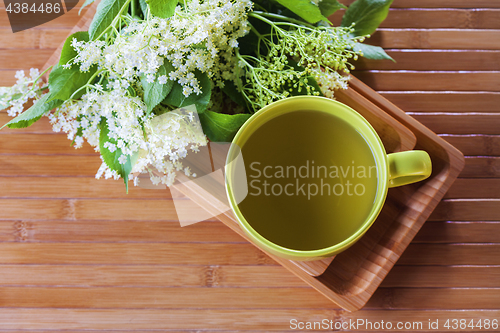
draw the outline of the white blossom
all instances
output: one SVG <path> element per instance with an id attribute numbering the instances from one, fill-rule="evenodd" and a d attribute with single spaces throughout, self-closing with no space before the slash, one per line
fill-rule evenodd
<path id="1" fill-rule="evenodd" d="M 16 84 L 11 87 L 0 87 L 0 109 L 10 108 L 7 111 L 8 115 L 14 117 L 23 112 L 25 103 L 30 99 L 40 97 L 41 93 L 37 91 L 41 82 L 39 79 L 39 73 L 38 69 L 30 68 L 30 77 L 26 77 L 24 71 L 22 70 L 16 72 L 15 77 L 17 80 Z"/>
<path id="2" fill-rule="evenodd" d="M 351 76 L 347 75 L 342 75 L 335 71 L 323 71 L 320 69 L 313 69 L 312 73 L 321 90 L 322 94 L 326 97 L 334 99 L 334 91 L 341 89 L 348 89 L 348 82 Z"/>
<path id="3" fill-rule="evenodd" d="M 196 112 L 183 109 L 171 111 L 159 116 L 146 115 L 146 107 L 140 97 L 130 97 L 124 88 L 107 92 L 92 90 L 82 96 L 81 100 L 75 101 L 66 101 L 55 113 L 48 115 L 55 131 L 65 131 L 70 139 L 75 138 L 75 142 L 79 148 L 85 139 L 96 151 L 100 151 L 99 140 L 103 121 L 108 129 L 108 136 L 113 142 L 104 142 L 103 147 L 113 154 L 119 148 L 123 154 L 117 160 L 122 164 L 126 163 L 128 156 L 138 156 L 130 174 L 146 172 L 151 169 L 159 171 L 163 176 L 151 175 L 152 181 L 170 186 L 175 181 L 175 172 L 190 170 L 183 168 L 181 161 L 186 155 L 188 151 L 196 151 L 199 146 L 206 145 L 207 142 L 197 118 L 193 116 Z M 109 169 L 104 160 L 97 173 L 95 178 L 119 178 L 119 174 Z M 80 128 L 81 136 L 77 134 Z"/>
<path id="4" fill-rule="evenodd" d="M 168 78 L 176 81 L 184 87 L 183 91 L 186 96 L 192 93 L 201 94 L 198 78 L 193 74 L 197 70 L 206 73 L 218 86 L 223 87 L 223 80 L 235 79 L 236 58 L 234 56 L 234 50 L 238 45 L 237 39 L 249 32 L 247 13 L 252 9 L 252 2 L 248 0 L 214 0 L 204 1 L 192 0 L 187 3 L 187 8 L 182 10 L 178 6 L 173 17 L 166 19 L 154 17 L 144 21 L 133 21 L 119 34 L 110 46 L 101 41 L 79 41 L 75 39 L 71 42 L 78 54 L 72 62 L 79 64 L 82 71 L 86 71 L 93 65 L 98 65 L 98 69 L 107 69 L 111 74 L 111 79 L 118 78 L 132 82 L 140 75 L 145 75 L 147 81 L 151 83 L 155 80 L 155 74 L 165 60 L 173 64 L 174 70 L 168 73 Z M 159 76 L 159 82 L 163 84 L 167 82 L 167 77 Z"/>

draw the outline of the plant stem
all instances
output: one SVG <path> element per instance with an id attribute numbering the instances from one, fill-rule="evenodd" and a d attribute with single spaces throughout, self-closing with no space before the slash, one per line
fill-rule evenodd
<path id="1" fill-rule="evenodd" d="M 118 21 L 126 8 L 128 8 L 129 3 L 130 5 L 131 0 L 127 0 L 123 5 L 120 10 L 116 17 L 115 17 L 111 23 L 95 40 L 99 40 L 108 30 L 112 28 L 116 29 L 116 27 L 115 27 Z"/>
<path id="2" fill-rule="evenodd" d="M 269 13 L 260 11 L 253 11 L 248 14 L 248 16 L 253 17 L 260 19 L 261 19 L 262 16 L 277 19 L 279 20 L 288 22 L 293 23 L 311 28 L 311 29 L 315 29 L 316 27 L 312 25 L 302 21 L 277 14 L 273 13 Z"/>
<path id="3" fill-rule="evenodd" d="M 137 1 L 139 0 L 132 0 L 131 3 L 131 15 L 133 18 L 136 14 L 137 10 Z"/>
<path id="4" fill-rule="evenodd" d="M 90 84 L 94 79 L 98 75 L 104 71 L 106 70 L 102 69 L 95 72 L 92 76 L 87 82 L 87 83 L 78 89 L 71 95 L 69 99 L 73 99 L 73 98 L 77 93 L 85 88 L 88 88 Z"/>
<path id="5" fill-rule="evenodd" d="M 35 81 L 36 81 L 42 77 L 49 69 L 53 68 L 53 66 L 48 67 L 46 70 L 45 70 L 37 77 Z"/>
<path id="6" fill-rule="evenodd" d="M 52 66 L 49 67 L 40 74 L 33 82 L 36 83 L 46 72 L 52 68 L 54 67 Z M 34 83 L 32 87 L 28 92 L 28 94 L 36 88 L 34 87 L 37 87 Z M 37 90 L 37 91 L 41 91 L 39 90 L 41 89 Z"/>
<path id="7" fill-rule="evenodd" d="M 48 89 L 48 86 L 45 86 L 40 88 L 36 90 L 34 91 L 36 92 L 41 92 Z"/>

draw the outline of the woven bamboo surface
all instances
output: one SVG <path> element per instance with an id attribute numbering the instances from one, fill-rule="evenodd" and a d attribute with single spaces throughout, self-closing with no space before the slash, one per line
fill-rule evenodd
<path id="1" fill-rule="evenodd" d="M 330 301 L 298 279 L 221 223 L 214 220 L 180 228 L 168 193 L 134 188 L 126 196 L 122 183 L 92 179 L 101 161 L 90 147 L 73 150 L 63 134 L 53 134 L 46 119 L 25 130 L 4 129 L 0 134 L 0 331 L 63 331 L 112 330 L 116 332 L 156 330 L 182 332 L 213 331 L 293 331 L 289 320 L 306 321 L 363 319 L 373 322 L 423 322 L 423 331 L 428 330 L 428 321 L 438 320 L 442 331 L 454 331 L 442 327 L 447 319 L 500 320 L 500 3 L 495 0 L 395 0 L 390 15 L 371 41 L 386 48 L 398 63 L 368 61 L 358 64 L 356 76 L 463 152 L 466 157 L 466 165 L 460 176 L 371 299 L 361 311 L 350 313 L 334 307 Z M 65 15 L 40 27 L 13 34 L 9 28 L 5 7 L 0 7 L 0 86 L 13 84 L 16 70 L 42 66 L 78 21 L 77 8 Z M 0 113 L 0 124 L 8 120 L 6 113 Z"/>

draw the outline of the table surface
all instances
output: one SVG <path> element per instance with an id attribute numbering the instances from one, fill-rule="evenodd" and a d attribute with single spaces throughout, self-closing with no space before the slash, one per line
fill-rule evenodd
<path id="1" fill-rule="evenodd" d="M 168 192 L 132 188 L 127 196 L 122 182 L 93 179 L 101 161 L 89 146 L 76 150 L 70 147 L 65 135 L 53 133 L 46 119 L 25 130 L 4 129 L 0 133 L 0 331 L 66 331 L 107 330 L 124 331 L 169 330 L 178 332 L 211 331 L 295 331 L 289 322 L 366 320 L 375 325 L 389 322 L 423 326 L 419 331 L 429 330 L 429 322 L 438 322 L 440 331 L 453 331 L 454 319 L 463 319 L 469 330 L 482 331 L 477 324 L 500 318 L 500 2 L 496 0 L 395 0 L 389 16 L 370 41 L 384 47 L 396 61 L 367 61 L 357 64 L 356 76 L 466 154 L 466 165 L 459 178 L 439 205 L 433 219 L 427 222 L 371 299 L 361 311 L 350 313 L 335 307 L 332 303 L 219 222 L 209 221 L 186 227 L 180 227 Z M 78 20 L 78 8 L 55 20 L 33 29 L 13 34 L 9 27 L 5 7 L 0 7 L 0 86 L 13 85 L 15 70 L 42 66 Z M 9 117 L 2 111 L 0 122 L 5 123 Z M 339 23 L 339 16 L 334 14 L 333 21 Z M 444 326 L 449 318 L 450 330 Z M 359 326 L 357 332 L 370 327 Z"/>

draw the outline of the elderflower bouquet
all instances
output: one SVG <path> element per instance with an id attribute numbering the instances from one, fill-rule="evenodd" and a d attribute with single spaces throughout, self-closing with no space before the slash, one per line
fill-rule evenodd
<path id="1" fill-rule="evenodd" d="M 101 0 L 89 29 L 69 36 L 64 44 L 58 64 L 40 74 L 33 68 L 27 78 L 22 71 L 17 73 L 18 83 L 12 87 L 0 88 L 0 108 L 9 108 L 8 114 L 16 118 L 4 125 L 13 128 L 28 127 L 43 116 L 48 116 L 55 132 L 64 131 L 77 149 L 86 141 L 100 153 L 102 164 L 95 177 L 123 178 L 128 190 L 128 181 L 141 173 L 149 173 L 154 184 L 172 185 L 176 172 L 190 173 L 189 168 L 183 168 L 182 161 L 188 151 L 194 151 L 207 143 L 207 138 L 214 141 L 230 141 L 240 127 L 256 111 L 274 101 L 296 95 L 320 95 L 333 98 L 335 89 L 346 89 L 350 71 L 355 67 L 350 62 L 362 56 L 374 59 L 391 59 L 382 49 L 362 43 L 386 17 L 392 0 L 357 0 L 348 7 L 334 0 Z M 346 9 L 340 27 L 334 27 L 326 18 L 339 9 Z M 30 99 L 34 99 L 33 105 L 24 112 L 22 107 Z M 48 84 L 44 84 L 40 78 L 49 70 Z M 204 131 L 197 130 L 194 115 L 198 118 Z M 84 7 L 94 1 L 87 0 Z"/>

